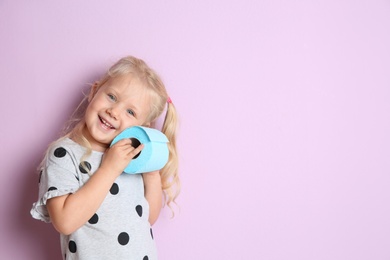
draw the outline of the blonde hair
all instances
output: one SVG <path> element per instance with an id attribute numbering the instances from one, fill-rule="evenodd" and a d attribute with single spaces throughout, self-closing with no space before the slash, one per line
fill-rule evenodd
<path id="1" fill-rule="evenodd" d="M 139 80 L 139 81 L 146 89 L 150 97 L 150 112 L 146 121 L 151 127 L 155 127 L 156 121 L 166 109 L 166 114 L 161 130 L 167 137 L 169 141 L 168 145 L 169 153 L 169 158 L 167 164 L 160 171 L 162 185 L 162 189 L 164 193 L 165 203 L 172 209 L 171 204 L 176 199 L 180 192 L 180 182 L 178 174 L 178 158 L 176 144 L 177 116 L 176 110 L 172 102 L 167 102 L 169 97 L 165 87 L 159 75 L 142 60 L 132 56 L 127 56 L 116 62 L 106 73 L 101 80 L 95 83 L 91 90 L 90 95 L 85 97 L 76 109 L 64 130 L 64 137 L 70 137 L 88 149 L 81 160 L 82 161 L 91 154 L 92 150 L 90 143 L 83 134 L 83 130 L 85 126 L 84 115 L 87 105 L 87 100 L 95 95 L 99 88 L 105 84 L 110 78 L 114 78 L 119 76 L 128 75 Z"/>

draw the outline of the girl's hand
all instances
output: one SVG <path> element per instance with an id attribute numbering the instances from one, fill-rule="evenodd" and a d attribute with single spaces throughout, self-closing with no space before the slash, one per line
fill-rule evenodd
<path id="1" fill-rule="evenodd" d="M 127 166 L 133 158 L 135 156 L 140 152 L 141 152 L 144 146 L 145 145 L 141 144 L 135 149 L 131 144 L 131 139 L 126 138 L 119 141 L 105 151 L 100 168 L 101 168 L 108 172 L 119 176 Z"/>
<path id="2" fill-rule="evenodd" d="M 159 170 L 155 170 L 157 171 L 147 172 L 142 174 L 144 178 L 158 178 L 160 177 L 160 173 Z"/>

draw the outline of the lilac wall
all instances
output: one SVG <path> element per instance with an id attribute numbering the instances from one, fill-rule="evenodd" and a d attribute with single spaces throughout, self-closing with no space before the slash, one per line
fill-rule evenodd
<path id="1" fill-rule="evenodd" d="M 129 54 L 142 57 L 161 74 L 180 113 L 181 123 L 179 142 L 181 161 L 182 193 L 179 201 L 181 210 L 172 221 L 165 209 L 154 230 L 162 260 L 234 259 L 299 260 L 390 259 L 390 115 L 390 2 L 382 0 L 306 1 L 124 1 L 24 1 L 2 0 L 0 4 L 0 62 L 2 126 L 0 130 L 1 142 L 0 221 L 0 259 L 59 259 L 58 237 L 51 226 L 31 219 L 29 210 L 37 195 L 37 177 L 34 171 L 47 144 L 54 139 L 88 84 L 96 79 L 104 69 L 121 56 Z"/>

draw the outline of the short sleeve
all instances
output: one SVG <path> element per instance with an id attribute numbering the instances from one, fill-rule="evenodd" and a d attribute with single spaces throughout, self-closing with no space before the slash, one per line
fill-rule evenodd
<path id="1" fill-rule="evenodd" d="M 70 150 L 71 149 L 61 146 L 53 146 L 48 152 L 44 166 L 41 170 L 39 181 L 39 196 L 38 201 L 34 203 L 30 213 L 31 213 L 32 217 L 36 219 L 41 220 L 48 223 L 51 222 L 46 205 L 47 201 L 49 199 L 68 194 L 73 193 L 78 190 L 80 186 L 78 174 L 78 165 L 77 160 Z"/>

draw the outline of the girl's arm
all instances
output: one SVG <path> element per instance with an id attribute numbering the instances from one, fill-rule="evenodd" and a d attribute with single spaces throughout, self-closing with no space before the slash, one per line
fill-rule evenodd
<path id="1" fill-rule="evenodd" d="M 67 235 L 72 233 L 86 223 L 96 212 L 107 195 L 115 180 L 123 171 L 132 158 L 142 150 L 143 145 L 138 146 L 135 150 L 131 145 L 131 141 L 128 139 L 123 139 L 110 148 L 106 150 L 101 166 L 79 190 L 74 193 L 50 199 L 47 202 L 47 208 L 54 227 L 61 233 Z"/>
<path id="2" fill-rule="evenodd" d="M 162 200 L 163 196 L 161 178 L 159 171 L 153 171 L 155 172 L 144 173 L 143 176 L 145 191 L 145 197 L 149 204 L 150 212 L 149 217 L 149 221 L 152 226 L 157 220 L 159 216 L 162 206 Z"/>
<path id="3" fill-rule="evenodd" d="M 114 174 L 109 173 L 99 168 L 91 177 L 85 185 L 75 192 L 75 193 L 53 198 L 47 201 L 47 208 L 53 225 L 57 231 L 63 234 L 68 235 L 72 233 L 86 223 L 98 209 L 103 201 L 116 178 Z"/>

